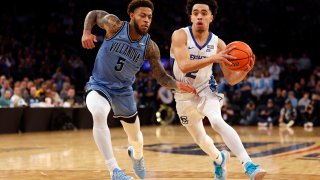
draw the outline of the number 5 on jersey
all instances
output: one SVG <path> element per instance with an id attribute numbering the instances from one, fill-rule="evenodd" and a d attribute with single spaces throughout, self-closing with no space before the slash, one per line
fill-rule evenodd
<path id="1" fill-rule="evenodd" d="M 120 56 L 117 62 L 117 66 L 116 64 L 115 69 L 117 71 L 121 71 L 124 65 L 125 59 L 121 57 Z"/>

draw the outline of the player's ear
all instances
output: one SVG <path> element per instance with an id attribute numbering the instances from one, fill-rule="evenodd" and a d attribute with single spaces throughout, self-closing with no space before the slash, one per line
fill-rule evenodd
<path id="1" fill-rule="evenodd" d="M 215 18 L 215 16 L 211 15 L 211 22 L 213 22 Z"/>
<path id="2" fill-rule="evenodd" d="M 132 12 L 129 14 L 131 19 L 134 17 L 134 13 Z"/>

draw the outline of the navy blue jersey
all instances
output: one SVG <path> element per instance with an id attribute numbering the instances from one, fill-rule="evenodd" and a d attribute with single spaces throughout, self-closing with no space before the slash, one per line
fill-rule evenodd
<path id="1" fill-rule="evenodd" d="M 129 22 L 124 21 L 123 25 L 120 29 L 114 36 L 109 39 L 104 39 L 96 57 L 92 75 L 88 83 L 99 84 L 111 90 L 117 90 L 131 88 L 135 80 L 135 76 L 142 66 L 145 59 L 145 55 L 148 41 L 149 41 L 149 34 L 144 35 L 140 39 L 136 41 L 132 41 L 129 35 Z"/>

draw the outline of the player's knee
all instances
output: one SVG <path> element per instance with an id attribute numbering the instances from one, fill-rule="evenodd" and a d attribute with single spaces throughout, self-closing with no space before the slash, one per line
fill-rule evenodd
<path id="1" fill-rule="evenodd" d="M 91 113 L 93 117 L 94 121 L 100 120 L 104 120 L 107 119 L 109 111 L 108 113 L 106 109 L 99 106 L 97 106 L 91 109 Z"/>

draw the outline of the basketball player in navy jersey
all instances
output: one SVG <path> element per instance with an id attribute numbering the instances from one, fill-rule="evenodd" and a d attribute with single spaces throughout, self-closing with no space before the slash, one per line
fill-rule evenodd
<path id="1" fill-rule="evenodd" d="M 160 61 L 160 54 L 159 49 L 155 42 L 151 40 L 148 31 L 152 20 L 153 4 L 150 0 L 132 0 L 128 6 L 127 11 L 130 17 L 130 22 L 122 21 L 116 16 L 101 10 L 94 10 L 89 12 L 85 18 L 82 39 L 82 47 L 89 49 L 95 48 L 96 36 L 91 33 L 93 26 L 97 25 L 106 31 L 105 37 L 96 57 L 93 72 L 87 84 L 86 89 L 87 94 L 86 99 L 87 106 L 93 117 L 94 122 L 93 127 L 93 137 L 99 149 L 103 155 L 111 176 L 113 180 L 122 180 L 133 179 L 121 170 L 114 156 L 112 146 L 110 133 L 107 122 L 107 118 L 111 108 L 114 113 L 114 120 L 120 120 L 127 135 L 130 146 L 128 150 L 129 155 L 133 163 L 133 169 L 135 173 L 140 179 L 144 179 L 146 173 L 145 171 L 143 153 L 143 136 L 140 127 L 139 119 L 137 115 L 137 107 L 134 98 L 132 86 L 135 79 L 135 75 L 139 70 L 145 59 L 149 59 L 151 66 L 153 75 L 160 85 L 181 92 L 195 93 L 195 89 L 190 85 L 176 81 L 165 72 Z"/>
<path id="2" fill-rule="evenodd" d="M 209 30 L 210 23 L 214 20 L 218 7 L 215 0 L 187 0 L 187 12 L 193 25 L 179 29 L 173 32 L 170 56 L 173 63 L 173 73 L 176 79 L 191 84 L 196 90 L 199 96 L 189 93 L 182 93 L 176 92 L 174 96 L 176 101 L 176 107 L 181 122 L 186 128 L 200 148 L 210 156 L 214 163 L 215 171 L 215 179 L 222 180 L 226 179 L 226 164 L 231 154 L 227 151 L 219 151 L 215 146 L 212 139 L 206 133 L 202 120 L 205 116 L 208 118 L 213 129 L 219 133 L 228 147 L 237 157 L 243 165 L 246 174 L 253 180 L 262 179 L 266 173 L 260 166 L 254 164 L 245 149 L 236 131 L 224 121 L 221 115 L 221 108 L 223 100 L 223 95 L 217 92 L 217 83 L 212 74 L 212 66 L 219 65 L 225 77 L 229 84 L 233 85 L 241 81 L 253 67 L 254 61 L 254 56 L 251 60 L 253 66 L 247 65 L 243 71 L 232 71 L 228 70 L 225 64 L 231 64 L 228 60 L 236 58 L 227 54 L 235 47 L 226 47 L 225 43 Z"/>

